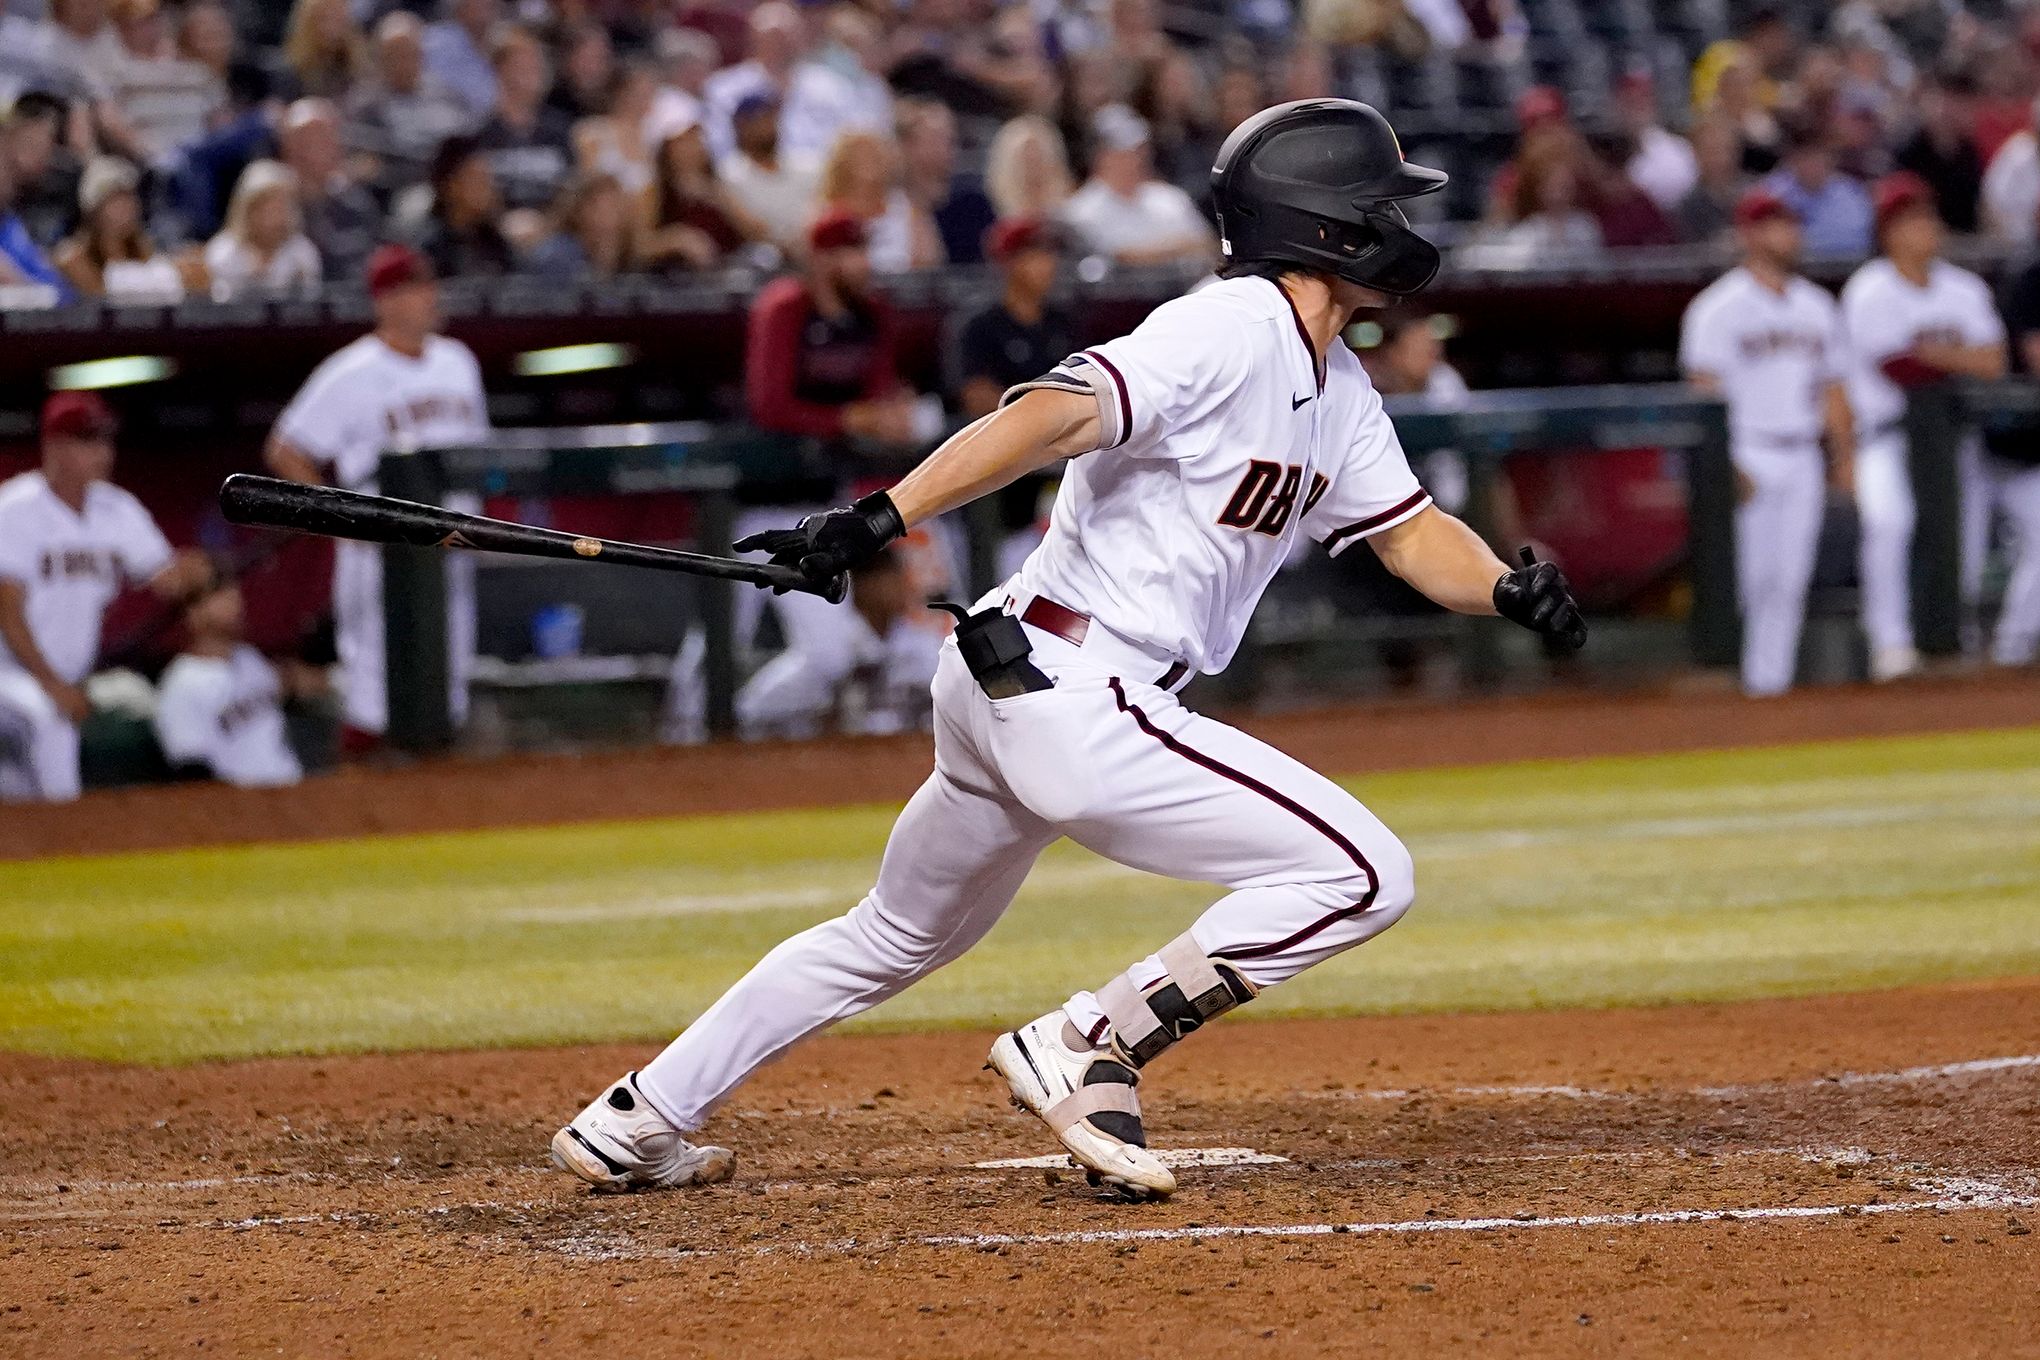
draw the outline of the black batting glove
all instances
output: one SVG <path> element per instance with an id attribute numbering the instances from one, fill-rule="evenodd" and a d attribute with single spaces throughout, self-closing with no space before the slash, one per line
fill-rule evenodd
<path id="1" fill-rule="evenodd" d="M 737 552 L 765 551 L 775 564 L 794 567 L 818 586 L 874 560 L 893 542 L 905 535 L 904 523 L 887 493 L 879 490 L 847 506 L 808 516 L 793 528 L 751 534 L 733 545 Z M 783 593 L 784 587 L 774 587 L 775 593 Z"/>
<path id="2" fill-rule="evenodd" d="M 1522 551 L 1523 567 L 1500 576 L 1494 587 L 1493 601 L 1499 616 L 1553 639 L 1567 650 L 1576 651 L 1586 645 L 1587 625 L 1561 570 L 1553 563 L 1538 560 L 1527 546 Z"/>

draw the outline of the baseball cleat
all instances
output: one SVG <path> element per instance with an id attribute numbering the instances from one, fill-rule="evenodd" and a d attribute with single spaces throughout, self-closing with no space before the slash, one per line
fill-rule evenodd
<path id="1" fill-rule="evenodd" d="M 1080 1166 L 1121 1197 L 1133 1201 L 1165 1198 L 1177 1188 L 1174 1176 L 1147 1148 L 1135 1087 L 1138 1075 L 1106 1049 L 1090 1047 L 1058 1010 L 997 1039 L 986 1064 L 1007 1080 L 1016 1106 L 1042 1119 Z"/>
<path id="2" fill-rule="evenodd" d="M 599 1192 L 610 1193 L 712 1184 L 728 1180 L 733 1171 L 734 1154 L 726 1148 L 694 1145 L 644 1098 L 631 1072 L 617 1082 L 552 1137 L 551 1160 L 560 1169 L 578 1177 Z"/>

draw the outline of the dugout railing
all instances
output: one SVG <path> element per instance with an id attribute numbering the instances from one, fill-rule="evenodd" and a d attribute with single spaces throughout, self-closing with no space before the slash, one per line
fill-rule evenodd
<path id="1" fill-rule="evenodd" d="M 1414 456 L 1451 448 L 1467 463 L 1467 519 L 1496 542 L 1495 493 L 1506 459 L 1647 446 L 1679 450 L 1690 511 L 1691 608 L 1686 623 L 1690 656 L 1702 664 L 1732 663 L 1737 646 L 1732 527 L 1734 496 L 1722 406 L 1686 387 L 1664 386 L 1485 391 L 1450 407 L 1407 397 L 1389 405 L 1405 445 Z M 385 494 L 435 503 L 458 491 L 486 497 L 623 496 L 648 492 L 680 493 L 693 504 L 692 524 L 685 541 L 699 551 L 726 553 L 738 501 L 770 502 L 774 487 L 813 481 L 826 458 L 818 443 L 703 422 L 503 431 L 483 446 L 385 455 L 381 476 Z M 444 749 L 456 739 L 447 701 L 445 557 L 436 550 L 387 548 L 384 578 L 391 742 L 414 752 Z M 643 596 L 654 608 L 685 609 L 702 635 L 707 729 L 716 736 L 732 733 L 742 651 L 733 620 L 735 586 L 661 575 Z M 989 499 L 962 517 L 973 591 L 995 585 L 1002 527 Z M 1501 644 L 1493 629 L 1471 626 L 1455 630 L 1461 675 L 1478 684 L 1502 670 Z"/>

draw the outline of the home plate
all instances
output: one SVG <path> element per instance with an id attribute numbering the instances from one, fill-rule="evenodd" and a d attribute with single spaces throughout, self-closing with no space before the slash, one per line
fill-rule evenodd
<path id="1" fill-rule="evenodd" d="M 1151 1149 L 1162 1165 L 1172 1168 L 1185 1168 L 1285 1164 L 1290 1159 L 1248 1148 L 1216 1147 L 1212 1148 Z M 991 1160 L 972 1164 L 974 1169 L 1076 1169 L 1074 1161 L 1066 1155 L 1048 1155 L 1035 1157 Z"/>

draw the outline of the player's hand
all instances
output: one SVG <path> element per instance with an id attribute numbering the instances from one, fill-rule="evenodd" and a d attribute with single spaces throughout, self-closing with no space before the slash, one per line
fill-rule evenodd
<path id="1" fill-rule="evenodd" d="M 82 723 L 92 713 L 92 704 L 81 686 L 53 680 L 44 685 L 45 691 L 61 714 L 74 725 Z"/>
<path id="2" fill-rule="evenodd" d="M 1522 568 L 1505 573 L 1494 585 L 1493 600 L 1498 615 L 1557 641 L 1568 650 L 1579 650 L 1587 640 L 1587 625 L 1561 570 L 1553 563 L 1537 560 L 1530 549 L 1524 548 Z"/>
<path id="3" fill-rule="evenodd" d="M 848 506 L 808 516 L 792 529 L 766 531 L 748 536 L 733 545 L 738 552 L 765 551 L 775 564 L 794 567 L 819 587 L 836 577 L 872 561 L 905 532 L 904 523 L 888 495 L 880 490 Z"/>

